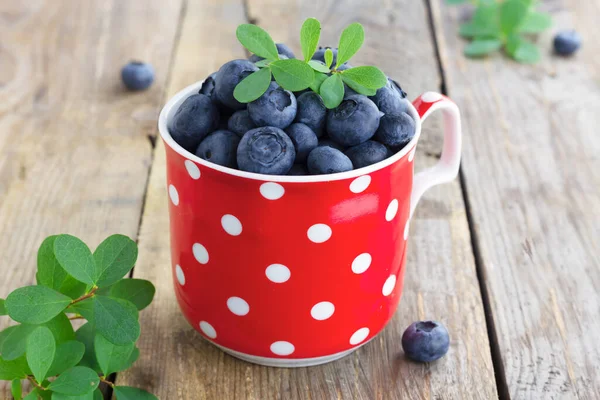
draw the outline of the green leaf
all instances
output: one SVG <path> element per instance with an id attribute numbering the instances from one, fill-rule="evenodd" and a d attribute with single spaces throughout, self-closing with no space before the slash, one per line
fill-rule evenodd
<path id="1" fill-rule="evenodd" d="M 0 380 L 11 380 L 19 378 L 25 379 L 30 372 L 25 358 L 26 357 L 22 356 L 14 360 L 6 360 L 0 357 Z"/>
<path id="2" fill-rule="evenodd" d="M 537 62 L 541 58 L 539 50 L 536 45 L 516 35 L 513 35 L 507 39 L 506 52 L 514 59 L 519 62 L 524 63 L 533 63 Z"/>
<path id="3" fill-rule="evenodd" d="M 80 366 L 76 366 L 62 373 L 57 379 L 50 383 L 48 389 L 58 393 L 69 395 L 81 395 L 92 392 L 99 385 L 99 378 L 95 371 L 89 368 Z"/>
<path id="4" fill-rule="evenodd" d="M 57 344 L 61 344 L 61 343 L 75 339 L 74 331 L 71 323 L 68 317 L 63 313 L 59 313 L 56 317 L 44 324 L 48 328 L 49 328 L 53 335 Z"/>
<path id="5" fill-rule="evenodd" d="M 39 326 L 31 333 L 27 339 L 26 346 L 26 358 L 29 366 L 34 376 L 38 382 L 42 382 L 45 379 L 54 359 L 56 351 L 56 343 L 51 331 L 46 326 Z"/>
<path id="6" fill-rule="evenodd" d="M 85 349 L 84 355 L 78 365 L 89 367 L 99 373 L 100 373 L 100 368 L 97 362 L 95 354 L 94 346 L 94 342 L 96 334 L 96 331 L 92 323 L 88 322 L 79 328 L 76 332 L 76 340 L 84 345 Z"/>
<path id="7" fill-rule="evenodd" d="M 111 287 L 109 294 L 110 297 L 126 300 L 134 304 L 138 310 L 141 310 L 148 306 L 152 301 L 155 293 L 155 287 L 150 281 L 132 278 L 130 279 L 123 279 Z"/>
<path id="8" fill-rule="evenodd" d="M 22 398 L 22 391 L 21 380 L 19 379 L 14 379 L 11 383 L 11 393 L 14 399 L 15 400 L 21 400 Z"/>
<path id="9" fill-rule="evenodd" d="M 140 327 L 138 319 L 138 312 L 135 306 L 131 303 L 127 301 L 103 296 L 94 296 L 94 304 L 95 324 L 97 331 L 105 337 L 109 341 L 117 345 L 125 345 L 134 342 L 139 338 L 140 332 Z"/>
<path id="10" fill-rule="evenodd" d="M 300 36 L 300 40 L 305 62 L 307 62 L 311 59 L 315 52 L 317 48 L 320 36 L 321 27 L 320 23 L 317 19 L 313 18 L 307 18 L 304 22 L 301 28 Z"/>
<path id="11" fill-rule="evenodd" d="M 500 31 L 498 14 L 498 5 L 494 3 L 492 4 L 484 5 L 480 5 L 476 10 L 471 21 L 460 26 L 459 33 L 465 37 L 500 37 Z"/>
<path id="12" fill-rule="evenodd" d="M 138 360 L 140 353 L 139 349 L 135 346 L 132 352 L 126 362 L 121 365 L 120 371 L 123 371 L 128 369 Z"/>
<path id="13" fill-rule="evenodd" d="M 94 393 L 94 395 L 93 400 L 103 400 L 104 398 L 103 394 L 102 393 L 98 387 L 93 393 Z"/>
<path id="14" fill-rule="evenodd" d="M 90 392 L 82 395 L 68 395 L 55 392 L 52 395 L 52 400 L 93 400 L 97 398 L 97 393 L 99 393 L 98 389 L 95 390 Z M 100 397 L 100 399 L 103 399 L 103 397 Z M 102 396 L 101 393 L 100 391 L 100 395 Z"/>
<path id="15" fill-rule="evenodd" d="M 328 76 L 322 73 L 315 72 L 314 75 L 314 79 L 310 86 L 309 86 L 314 92 L 319 93 L 320 87 L 324 81 L 328 78 Z"/>
<path id="16" fill-rule="evenodd" d="M 235 99 L 242 103 L 248 103 L 257 99 L 265 93 L 268 88 L 271 81 L 271 72 L 270 68 L 262 68 L 246 77 L 241 82 L 237 84 L 234 90 L 234 95 Z"/>
<path id="17" fill-rule="evenodd" d="M 242 24 L 237 27 L 236 34 L 237 38 L 242 45 L 251 52 L 261 57 L 271 60 L 278 60 L 278 52 L 275 44 L 273 40 L 267 32 L 258 26 L 251 24 Z"/>
<path id="18" fill-rule="evenodd" d="M 360 23 L 352 23 L 346 28 L 345 28 L 340 37 L 338 49 L 336 68 L 348 61 L 361 47 L 364 41 L 364 29 Z"/>
<path id="19" fill-rule="evenodd" d="M 107 340 L 102 335 L 98 334 L 96 336 L 94 345 L 96 357 L 101 370 L 105 376 L 115 372 L 121 371 L 123 366 L 126 364 L 135 346 L 133 342 L 127 345 L 119 346 L 115 345 Z"/>
<path id="20" fill-rule="evenodd" d="M 23 324 L 10 327 L 6 329 L 1 333 L 0 342 L 0 356 L 2 356 L 4 360 L 9 361 L 14 360 L 22 356 L 26 350 L 26 342 L 27 338 L 36 327 L 37 326 Z"/>
<path id="21" fill-rule="evenodd" d="M 470 0 L 446 0 L 446 3 L 449 5 L 454 5 L 463 4 L 469 1 Z"/>
<path id="22" fill-rule="evenodd" d="M 356 67 L 343 71 L 342 76 L 347 78 L 356 83 L 364 87 L 371 89 L 378 89 L 385 86 L 387 82 L 387 79 L 385 75 L 382 71 L 375 67 L 369 66 L 363 66 L 359 67 Z"/>
<path id="23" fill-rule="evenodd" d="M 46 238 L 42 243 L 38 251 L 37 260 L 37 265 L 38 271 L 36 276 L 39 284 L 49 287 L 58 291 L 61 287 L 65 279 L 68 275 L 67 273 L 60 265 L 54 254 L 54 245 L 55 241 L 58 236 L 54 235 Z"/>
<path id="24" fill-rule="evenodd" d="M 502 45 L 502 41 L 498 39 L 476 39 L 467 45 L 464 50 L 464 55 L 471 57 L 478 57 L 483 56 L 500 49 Z"/>
<path id="25" fill-rule="evenodd" d="M 273 76 L 279 85 L 286 90 L 295 91 L 299 91 L 307 88 L 314 81 L 314 73 L 312 68 L 306 63 L 297 59 L 288 59 L 286 60 L 279 60 L 274 62 L 270 65 Z"/>
<path id="26" fill-rule="evenodd" d="M 81 360 L 85 352 L 85 345 L 82 343 L 75 340 L 71 340 L 60 344 L 57 346 L 55 356 L 51 366 L 47 374 L 49 377 L 58 375 L 67 370 L 77 365 Z"/>
<path id="27" fill-rule="evenodd" d="M 324 73 L 329 73 L 330 71 L 331 70 L 327 67 L 321 62 L 317 60 L 310 60 L 308 63 L 311 67 L 313 69 L 316 71 Z"/>
<path id="28" fill-rule="evenodd" d="M 528 6 L 521 0 L 505 0 L 500 6 L 500 24 L 501 30 L 506 36 L 517 30 L 520 25 L 524 20 L 528 12 Z"/>
<path id="29" fill-rule="evenodd" d="M 1 298 L 0 299 L 0 316 L 7 315 L 7 311 L 5 305 L 5 300 Z"/>
<path id="30" fill-rule="evenodd" d="M 72 300 L 68 297 L 54 290 L 44 286 L 27 286 L 15 290 L 8 296 L 5 303 L 9 316 L 14 320 L 22 323 L 39 324 L 47 322 L 64 310 L 68 306 Z"/>
<path id="31" fill-rule="evenodd" d="M 158 400 L 158 398 L 148 392 L 138 388 L 125 386 L 115 386 L 114 390 L 117 400 Z"/>
<path id="32" fill-rule="evenodd" d="M 61 266 L 74 278 L 81 282 L 92 285 L 96 283 L 98 276 L 94 258 L 88 246 L 78 238 L 70 235 L 59 235 L 54 242 L 54 253 Z"/>
<path id="33" fill-rule="evenodd" d="M 328 109 L 332 109 L 337 107 L 343 100 L 344 92 L 344 88 L 342 80 L 338 74 L 334 74 L 327 78 L 322 84 L 320 88 L 320 94 L 323 99 L 325 105 Z"/>
<path id="34" fill-rule="evenodd" d="M 527 14 L 527 15 L 519 28 L 519 32 L 524 33 L 537 33 L 542 32 L 552 26 L 552 19 L 549 14 L 532 11 Z"/>
<path id="35" fill-rule="evenodd" d="M 256 67 L 262 68 L 267 66 L 273 61 L 271 60 L 263 59 L 254 63 Z"/>
<path id="36" fill-rule="evenodd" d="M 24 400 L 38 400 L 37 389 L 35 389 L 33 390 L 22 399 Z"/>
<path id="37" fill-rule="evenodd" d="M 93 255 L 97 271 L 96 270 L 97 286 L 102 287 L 109 286 L 118 281 L 134 267 L 138 254 L 137 244 L 127 236 L 115 234 L 106 239 L 98 246 Z"/>
<path id="38" fill-rule="evenodd" d="M 331 49 L 329 48 L 327 48 L 324 55 L 325 63 L 325 65 L 328 67 L 326 68 L 330 68 L 333 61 L 333 53 Z"/>
<path id="39" fill-rule="evenodd" d="M 359 84 L 343 74 L 341 74 L 342 79 L 344 83 L 345 83 L 352 89 L 358 93 L 367 96 L 374 96 L 378 90 L 365 87 Z"/>
<path id="40" fill-rule="evenodd" d="M 67 310 L 67 312 L 71 312 L 79 314 L 85 318 L 89 322 L 93 324 L 95 323 L 94 308 L 94 298 L 89 298 L 82 301 L 76 303 L 70 306 Z"/>

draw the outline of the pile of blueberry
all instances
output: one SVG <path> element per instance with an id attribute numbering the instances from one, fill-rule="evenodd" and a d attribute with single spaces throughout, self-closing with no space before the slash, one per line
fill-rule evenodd
<path id="1" fill-rule="evenodd" d="M 208 161 L 224 166 L 250 172 L 275 175 L 308 175 L 337 173 L 360 168 L 382 161 L 401 149 L 412 139 L 415 133 L 415 122 L 408 113 L 408 101 L 405 93 L 395 82 L 388 78 L 388 84 L 370 97 L 358 94 L 349 87 L 345 86 L 344 100 L 337 108 L 328 110 L 319 94 L 309 89 L 299 92 L 284 90 L 274 80 L 260 98 L 247 104 L 241 103 L 234 98 L 233 92 L 238 82 L 259 69 L 253 64 L 261 59 L 254 56 L 249 60 L 235 60 L 228 62 L 205 80 L 199 92 L 189 97 L 183 102 L 170 121 L 169 130 L 174 140 L 187 150 Z M 283 44 L 277 44 L 279 54 L 288 58 L 295 58 L 291 50 Z M 319 48 L 312 59 L 324 61 L 325 48 Z M 332 49 L 335 63 L 336 49 Z"/>

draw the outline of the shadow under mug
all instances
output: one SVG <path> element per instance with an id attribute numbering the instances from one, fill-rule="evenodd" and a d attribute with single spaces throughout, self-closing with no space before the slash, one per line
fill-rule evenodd
<path id="1" fill-rule="evenodd" d="M 431 186 L 455 179 L 459 169 L 461 146 L 460 112 L 453 102 L 441 94 L 428 92 L 418 97 L 408 109 L 416 124 L 416 133 L 411 142 L 395 155 L 374 165 L 338 174 L 309 176 L 273 176 L 239 171 L 207 162 L 186 151 L 173 140 L 168 131 L 168 123 L 179 106 L 187 97 L 198 92 L 202 82 L 198 82 L 177 93 L 161 111 L 158 126 L 166 151 L 170 222 L 172 267 L 175 289 L 180 308 L 190 324 L 208 340 L 229 354 L 250 362 L 271 366 L 293 367 L 315 365 L 335 360 L 350 353 L 377 335 L 391 319 L 398 305 L 402 290 L 410 219 L 421 195 Z M 444 144 L 441 158 L 435 166 L 413 176 L 414 157 L 423 121 L 435 110 L 442 110 L 445 116 Z"/>

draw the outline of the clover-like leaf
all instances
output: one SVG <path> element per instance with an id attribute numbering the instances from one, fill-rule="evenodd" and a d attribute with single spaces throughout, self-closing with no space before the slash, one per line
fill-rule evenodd
<path id="1" fill-rule="evenodd" d="M 502 47 L 502 41 L 498 39 L 476 39 L 465 47 L 464 52 L 465 55 L 471 57 L 477 57 L 484 56 L 492 52 L 496 51 Z"/>
<path id="2" fill-rule="evenodd" d="M 308 88 L 314 79 L 314 70 L 306 63 L 297 59 L 289 59 L 285 60 L 279 60 L 269 64 L 273 75 L 278 84 L 284 89 L 292 91 L 299 91 Z"/>
<path id="3" fill-rule="evenodd" d="M 343 100 L 344 92 L 344 88 L 342 80 L 339 74 L 334 74 L 327 78 L 321 85 L 320 90 L 320 94 L 323 99 L 325 105 L 328 109 L 332 109 L 337 107 Z"/>
<path id="4" fill-rule="evenodd" d="M 364 41 L 365 36 L 363 26 L 359 23 L 353 23 L 344 29 L 340 37 L 337 56 L 336 68 L 343 64 L 351 59 L 361 47 Z"/>
<path id="5" fill-rule="evenodd" d="M 14 360 L 22 356 L 26 350 L 26 342 L 27 338 L 36 327 L 35 325 L 21 324 L 6 328 L 5 330 L 0 333 L 0 355 L 4 360 L 9 361 Z"/>
<path id="6" fill-rule="evenodd" d="M 114 344 L 105 339 L 102 335 L 97 334 L 95 338 L 94 347 L 97 360 L 101 370 L 106 376 L 114 372 L 122 371 L 124 365 L 126 365 L 133 351 L 135 346 L 133 342 L 129 344 L 120 346 Z"/>
<path id="7" fill-rule="evenodd" d="M 331 49 L 332 48 L 327 48 L 324 55 L 325 63 L 328 69 L 329 68 L 331 67 L 333 60 L 333 53 Z"/>
<path id="8" fill-rule="evenodd" d="M 94 303 L 95 325 L 98 332 L 102 335 L 109 341 L 117 345 L 124 345 L 135 342 L 139 338 L 140 332 L 140 328 L 137 308 L 131 303 L 127 301 L 103 296 L 94 296 Z"/>
<path id="9" fill-rule="evenodd" d="M 500 4 L 500 27 L 502 32 L 506 35 L 508 35 L 517 30 L 520 25 L 524 20 L 528 12 L 528 7 L 523 0 L 506 0 Z"/>
<path id="10" fill-rule="evenodd" d="M 328 73 L 331 71 L 330 70 L 325 64 L 318 60 L 310 60 L 308 63 L 311 67 L 313 69 L 316 71 L 323 73 Z"/>
<path id="11" fill-rule="evenodd" d="M 358 93 L 367 96 L 373 96 L 377 93 L 377 89 L 373 89 L 365 87 L 352 80 L 351 77 L 346 76 L 343 74 L 341 74 L 342 79 L 345 84 Z"/>
<path id="12" fill-rule="evenodd" d="M 235 99 L 242 103 L 248 103 L 257 99 L 265 93 L 269 86 L 271 81 L 271 72 L 270 68 L 263 68 L 252 73 L 237 84 L 234 90 L 234 95 Z"/>
<path id="13" fill-rule="evenodd" d="M 317 19 L 313 18 L 307 18 L 304 22 L 301 28 L 300 36 L 300 40 L 303 54 L 305 62 L 308 62 L 313 56 L 317 48 L 320 36 L 321 27 L 320 23 Z"/>
<path id="14" fill-rule="evenodd" d="M 378 89 L 385 86 L 387 82 L 387 78 L 383 72 L 379 69 L 375 67 L 371 66 L 362 66 L 360 67 L 356 67 L 343 71 L 342 75 L 356 83 L 364 87 L 371 89 Z"/>
<path id="15" fill-rule="evenodd" d="M 41 324 L 49 321 L 65 309 L 70 304 L 72 299 L 54 290 L 47 287 L 46 286 L 28 286 L 17 289 L 8 296 L 5 303 L 9 316 L 17 322 L 33 324 Z"/>
<path id="16" fill-rule="evenodd" d="M 96 284 L 100 287 L 104 287 L 109 286 L 118 281 L 134 267 L 138 254 L 138 249 L 136 243 L 127 236 L 115 234 L 109 237 L 102 242 L 93 253 L 96 268 L 95 279 Z"/>
<path id="17" fill-rule="evenodd" d="M 7 311 L 5 305 L 5 300 L 1 298 L 0 299 L 0 316 L 7 315 Z"/>
<path id="18" fill-rule="evenodd" d="M 46 326 L 38 326 L 28 337 L 26 343 L 26 358 L 29 366 L 34 376 L 38 382 L 42 382 L 45 379 L 54 359 L 56 351 L 56 343 L 51 331 Z"/>
<path id="19" fill-rule="evenodd" d="M 57 344 L 76 339 L 75 338 L 73 327 L 68 317 L 63 313 L 59 313 L 56 317 L 49 321 L 44 324 L 44 326 L 48 327 L 52 333 L 54 337 Z"/>
<path id="20" fill-rule="evenodd" d="M 320 89 L 320 87 L 322 84 L 328 77 L 326 74 L 315 72 L 314 77 L 314 79 L 310 86 L 309 86 L 311 90 L 318 94 Z"/>
<path id="21" fill-rule="evenodd" d="M 258 26 L 251 24 L 243 24 L 238 26 L 236 32 L 236 36 L 240 43 L 247 49 L 258 56 L 271 60 L 278 60 L 278 52 L 275 44 L 273 40 L 267 32 Z"/>
<path id="22" fill-rule="evenodd" d="M 19 378 L 25 379 L 30 372 L 31 372 L 27 364 L 27 362 L 24 356 L 22 356 L 14 360 L 6 360 L 0 357 L 0 380 L 11 380 Z"/>
<path id="23" fill-rule="evenodd" d="M 59 235 L 54 242 L 54 253 L 59 263 L 67 273 L 79 281 L 88 284 L 92 285 L 96 283 L 98 278 L 96 264 L 93 256 L 88 246 L 78 238 L 70 235 Z"/>
<path id="24" fill-rule="evenodd" d="M 527 15 L 522 23 L 518 28 L 519 32 L 524 33 L 538 33 L 544 31 L 552 26 L 552 19 L 549 14 L 532 11 L 530 11 Z"/>
<path id="25" fill-rule="evenodd" d="M 114 386 L 114 392 L 118 400 L 158 400 L 158 398 L 152 394 L 144 390 L 138 388 L 125 386 Z"/>
<path id="26" fill-rule="evenodd" d="M 50 400 L 93 400 L 98 399 L 98 393 L 100 396 L 100 400 L 104 399 L 101 393 L 97 387 L 97 389 L 91 392 L 81 395 L 68 395 L 55 392 L 52 395 L 52 399 Z"/>
<path id="27" fill-rule="evenodd" d="M 22 389 L 21 380 L 17 378 L 18 379 L 14 379 L 11 383 L 11 393 L 13 397 L 14 400 L 21 400 L 22 398 Z"/>
<path id="28" fill-rule="evenodd" d="M 81 360 L 85 352 L 85 345 L 78 341 L 73 340 L 62 343 L 57 346 L 55 356 L 51 366 L 46 376 L 55 376 L 77 365 Z"/>
<path id="29" fill-rule="evenodd" d="M 57 379 L 50 383 L 48 389 L 58 393 L 69 395 L 83 395 L 91 392 L 96 389 L 99 383 L 99 378 L 95 371 L 89 368 L 81 366 L 76 366 L 60 374 Z"/>
<path id="30" fill-rule="evenodd" d="M 94 302 L 94 298 L 88 298 L 84 300 L 76 303 L 68 307 L 67 312 L 70 312 L 78 314 L 82 316 L 89 322 L 93 324 L 95 323 L 95 318 L 94 309 L 95 307 Z"/>
<path id="31" fill-rule="evenodd" d="M 506 48 L 506 52 L 514 59 L 519 62 L 524 63 L 534 63 L 540 60 L 540 53 L 538 48 L 532 43 L 521 37 L 517 35 L 511 35 L 507 40 Z"/>
<path id="32" fill-rule="evenodd" d="M 490 4 L 482 4 L 478 6 L 470 22 L 461 25 L 459 32 L 462 36 L 469 37 L 480 37 L 484 38 L 495 37 L 500 37 L 500 28 L 498 16 L 498 5 L 494 3 Z"/>
<path id="33" fill-rule="evenodd" d="M 136 279 L 132 278 L 130 279 L 124 279 L 111 286 L 109 294 L 110 297 L 126 300 L 134 304 L 138 310 L 141 310 L 148 306 L 152 301 L 155 293 L 155 286 L 149 281 L 141 279 Z"/>
<path id="34" fill-rule="evenodd" d="M 85 349 L 83 356 L 78 365 L 89 367 L 99 373 L 101 372 L 95 356 L 94 343 L 96 332 L 95 328 L 93 324 L 88 322 L 80 327 L 76 332 L 76 340 L 84 345 Z"/>

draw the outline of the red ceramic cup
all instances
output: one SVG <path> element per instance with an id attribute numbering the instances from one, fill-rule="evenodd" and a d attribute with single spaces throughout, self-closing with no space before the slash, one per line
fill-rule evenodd
<path id="1" fill-rule="evenodd" d="M 312 176 L 272 176 L 234 170 L 207 162 L 186 151 L 173 140 L 168 131 L 168 122 L 183 100 L 199 90 L 201 82 L 186 88 L 173 97 L 161 111 L 158 128 L 166 146 L 172 261 L 175 289 L 181 310 L 189 322 L 208 340 L 228 353 L 247 361 L 265 365 L 290 367 L 316 365 L 343 357 L 375 337 L 394 315 L 402 292 L 410 218 L 419 199 L 427 188 L 456 178 L 460 162 L 461 134 L 459 110 L 452 101 L 440 94 L 428 92 L 416 99 L 409 112 L 416 122 L 416 136 L 404 149 L 390 158 L 365 168 L 337 174 Z M 436 110 L 443 110 L 446 122 L 443 153 L 437 165 L 413 177 L 414 158 L 423 120 Z"/>

